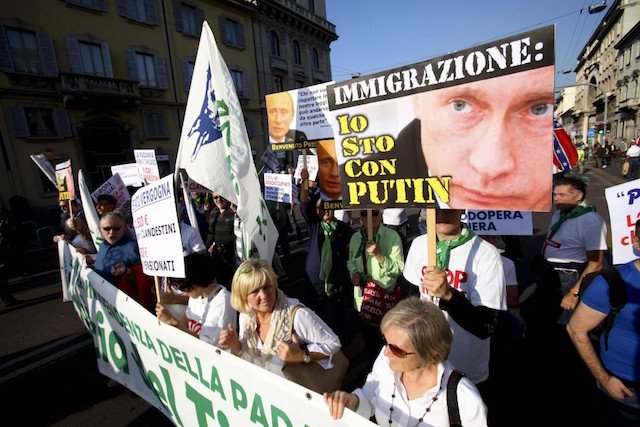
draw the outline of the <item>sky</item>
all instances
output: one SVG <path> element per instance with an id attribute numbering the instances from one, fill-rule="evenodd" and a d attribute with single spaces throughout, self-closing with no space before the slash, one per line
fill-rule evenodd
<path id="1" fill-rule="evenodd" d="M 332 77 L 335 82 L 346 80 L 356 73 L 364 75 L 418 62 L 452 52 L 549 25 L 556 25 L 556 87 L 575 83 L 575 69 L 578 56 L 614 1 L 608 0 L 606 10 L 595 15 L 587 12 L 589 5 L 599 4 L 602 0 L 367 0 L 326 0 L 327 20 L 335 25 L 339 39 L 331 44 Z"/>

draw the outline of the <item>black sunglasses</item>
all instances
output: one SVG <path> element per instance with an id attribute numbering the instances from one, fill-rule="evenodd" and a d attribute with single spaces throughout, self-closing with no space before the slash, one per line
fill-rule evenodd
<path id="1" fill-rule="evenodd" d="M 122 226 L 118 226 L 120 227 L 102 227 L 103 230 L 107 232 L 114 231 L 120 231 L 122 228 Z"/>
<path id="2" fill-rule="evenodd" d="M 372 216 L 377 216 L 379 215 L 379 211 L 377 210 L 371 210 Z M 367 211 L 361 211 L 359 215 L 364 217 L 367 216 Z"/>
<path id="3" fill-rule="evenodd" d="M 393 355 L 399 358 L 404 358 L 409 355 L 416 354 L 413 352 L 408 352 L 400 348 L 393 344 L 389 344 L 386 340 L 386 339 L 383 334 L 382 340 L 383 339 L 384 346 L 387 346 Z"/>

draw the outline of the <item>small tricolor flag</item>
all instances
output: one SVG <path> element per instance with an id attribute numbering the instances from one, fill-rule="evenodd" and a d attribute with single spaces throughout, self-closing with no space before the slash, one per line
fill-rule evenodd
<path id="1" fill-rule="evenodd" d="M 571 169 L 577 165 L 578 157 L 578 153 L 569 136 L 556 120 L 554 120 L 554 152 L 553 163 L 559 171 L 570 172 Z"/>

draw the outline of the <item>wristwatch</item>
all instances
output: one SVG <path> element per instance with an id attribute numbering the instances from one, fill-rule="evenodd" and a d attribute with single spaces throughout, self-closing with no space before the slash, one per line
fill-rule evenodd
<path id="1" fill-rule="evenodd" d="M 309 364 L 312 360 L 308 351 L 305 351 L 305 354 L 303 362 L 305 364 Z"/>

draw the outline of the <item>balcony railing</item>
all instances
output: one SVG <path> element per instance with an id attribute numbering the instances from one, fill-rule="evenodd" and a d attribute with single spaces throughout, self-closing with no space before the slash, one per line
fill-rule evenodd
<path id="1" fill-rule="evenodd" d="M 78 93 L 79 92 L 91 94 L 118 96 L 129 98 L 140 98 L 139 85 L 136 81 L 114 79 L 112 78 L 64 73 L 60 73 L 62 92 Z"/>

